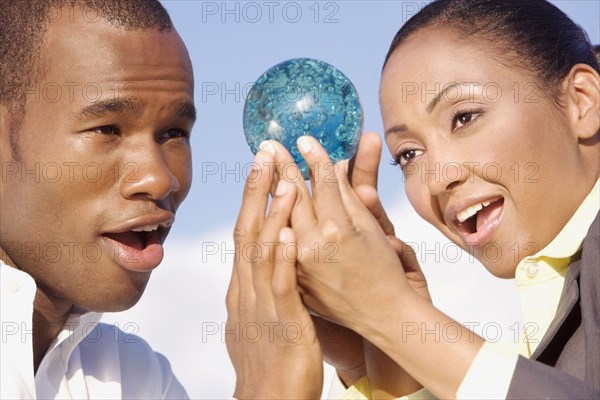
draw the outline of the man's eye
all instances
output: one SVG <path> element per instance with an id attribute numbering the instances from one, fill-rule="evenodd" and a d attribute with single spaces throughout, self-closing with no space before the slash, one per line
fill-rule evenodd
<path id="1" fill-rule="evenodd" d="M 120 135 L 120 131 L 119 130 L 116 126 L 109 125 L 107 126 L 102 126 L 94 128 L 91 130 L 95 133 L 108 136 L 109 135 Z"/>
<path id="2" fill-rule="evenodd" d="M 168 140 L 180 138 L 187 138 L 189 137 L 189 133 L 185 130 L 179 129 L 172 129 L 168 130 L 159 137 L 159 142 L 164 142 Z"/>

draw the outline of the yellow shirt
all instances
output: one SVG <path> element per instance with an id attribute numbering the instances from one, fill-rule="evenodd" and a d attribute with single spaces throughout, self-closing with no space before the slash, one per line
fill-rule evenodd
<path id="1" fill-rule="evenodd" d="M 568 267 L 573 256 L 577 256 L 588 230 L 600 208 L 600 179 L 572 217 L 550 244 L 534 255 L 523 259 L 516 268 L 515 279 L 518 288 L 524 323 L 520 341 L 514 347 L 496 343 L 485 342 L 472 364 L 457 392 L 457 398 L 506 398 L 519 355 L 530 357 L 546 332 L 556 313 Z M 368 378 L 364 377 L 343 393 L 340 399 L 370 399 L 370 390 Z M 401 398 L 413 400 L 435 397 L 425 389 Z"/>

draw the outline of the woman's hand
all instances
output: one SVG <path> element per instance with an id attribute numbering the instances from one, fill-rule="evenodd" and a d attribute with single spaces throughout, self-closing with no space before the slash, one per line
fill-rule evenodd
<path id="1" fill-rule="evenodd" d="M 323 355 L 323 360 L 334 367 L 339 376 L 346 386 L 350 386 L 357 380 L 366 375 L 366 367 L 365 363 L 362 337 L 349 329 L 313 314 L 312 316 Z M 296 185 L 299 200 L 310 201 L 310 193 L 291 155 L 279 142 L 264 142 L 261 148 L 274 157 L 275 162 L 268 165 L 274 170 L 275 181 L 271 185 L 272 189 L 276 184 L 278 180 L 284 180 Z"/>
<path id="2" fill-rule="evenodd" d="M 431 301 L 426 279 L 417 260 L 413 249 L 396 237 L 394 225 L 390 220 L 381 202 L 377 191 L 378 179 L 378 169 L 381 157 L 382 143 L 379 135 L 373 132 L 367 132 L 361 138 L 356 155 L 350 162 L 349 179 L 353 188 L 361 201 L 378 222 L 400 259 L 410 286 L 424 299 Z"/>
<path id="3" fill-rule="evenodd" d="M 422 383 L 437 397 L 453 397 L 484 340 L 435 308 L 428 299 L 418 294 L 410 284 L 399 256 L 377 220 L 352 188 L 347 176 L 347 162 L 331 163 L 326 152 L 314 138 L 304 135 L 298 140 L 299 148 L 311 171 L 312 198 L 303 181 L 297 184 L 298 194 L 291 218 L 291 224 L 300 245 L 298 280 L 304 303 L 320 315 L 354 331 L 379 348 L 397 364 L 402 366 L 410 376 Z M 457 340 L 422 340 L 421 329 L 428 332 L 449 326 L 457 330 Z M 405 329 L 407 324 L 419 330 L 408 335 Z"/>
<path id="4" fill-rule="evenodd" d="M 313 137 L 303 136 L 299 141 L 304 158 L 311 168 L 312 198 L 303 180 L 296 179 L 297 197 L 291 217 L 291 224 L 300 245 L 298 277 L 304 302 L 319 315 L 352 329 L 354 323 L 364 317 L 384 316 L 389 304 L 383 295 L 396 298 L 398 294 L 412 292 L 406 278 L 399 258 L 376 219 L 362 203 L 347 179 L 347 162 L 333 164 L 325 151 Z M 284 148 L 276 142 L 267 143 L 278 163 L 287 161 L 279 158 L 281 154 L 287 154 Z M 286 165 L 284 179 L 298 175 L 289 172 L 295 165 Z M 367 296 L 366 293 L 377 293 L 379 296 Z"/>
<path id="5" fill-rule="evenodd" d="M 245 188 L 242 206 L 235 230 L 236 256 L 227 298 L 228 313 L 226 343 L 228 351 L 236 372 L 237 380 L 234 397 L 240 399 L 273 398 L 320 398 L 323 382 L 322 357 L 313 322 L 302 302 L 297 288 L 296 267 L 298 252 L 293 232 L 288 226 L 292 207 L 297 195 L 295 186 L 283 180 L 279 182 L 266 217 L 269 191 L 274 180 L 274 170 L 265 166 L 274 161 L 268 153 L 259 152 L 256 158 L 256 167 L 249 175 Z"/>
<path id="6" fill-rule="evenodd" d="M 363 338 L 353 331 L 328 320 L 313 315 L 313 319 L 323 354 L 323 360 L 335 368 L 338 375 L 346 387 L 351 386 L 354 382 L 367 375 L 363 344 Z"/>
<path id="7" fill-rule="evenodd" d="M 419 265 L 412 248 L 396 238 L 394 226 L 388 217 L 377 192 L 378 172 L 382 148 L 381 138 L 376 133 L 367 132 L 361 138 L 356 156 L 351 160 L 349 177 L 353 187 L 361 201 L 377 220 L 400 259 L 410 285 L 416 293 L 426 300 L 431 300 L 425 277 Z M 371 391 L 371 398 L 375 399 L 396 398 L 412 393 L 422 388 L 422 385 L 411 376 L 385 353 L 365 339 L 363 345 Z"/>
<path id="8" fill-rule="evenodd" d="M 384 354 L 368 342 L 358 335 L 349 329 L 322 318 L 314 317 L 325 361 L 334 366 L 341 379 L 348 386 L 367 373 L 367 362 L 371 367 L 369 373 L 374 388 L 385 387 L 391 392 L 396 386 L 385 382 L 401 382 L 403 388 L 409 391 L 417 390 L 421 386 Z M 394 228 L 380 202 L 376 191 L 378 170 L 382 145 L 378 135 L 374 133 L 366 133 L 361 139 L 356 157 L 352 161 L 351 180 L 358 197 L 373 215 L 395 250 L 401 262 L 406 263 L 405 269 L 411 278 L 410 283 L 426 297 L 429 298 L 425 280 L 411 249 L 394 236 Z M 298 184 L 299 198 L 297 203 L 304 204 L 311 198 L 305 183 L 298 179 L 298 172 L 290 171 L 296 168 L 292 158 L 282 145 L 275 142 L 267 142 L 263 148 L 275 156 L 280 178 L 289 180 Z M 318 254 L 313 245 L 309 250 L 312 258 Z M 365 363 L 365 351 L 369 360 Z M 386 366 L 381 368 L 375 366 Z"/>

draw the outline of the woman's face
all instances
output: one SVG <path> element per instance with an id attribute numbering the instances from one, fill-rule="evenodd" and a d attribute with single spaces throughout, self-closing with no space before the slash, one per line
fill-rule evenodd
<path id="1" fill-rule="evenodd" d="M 558 234 L 590 189 L 577 180 L 583 171 L 577 136 L 569 130 L 565 112 L 546 96 L 534 76 L 509 61 L 501 62 L 490 56 L 494 46 L 484 40 L 471 38 L 465 39 L 451 29 L 425 28 L 413 34 L 393 53 L 381 77 L 380 99 L 386 142 L 393 158 L 401 164 L 407 196 L 417 212 L 454 242 L 473 254 L 493 274 L 500 277 L 514 277 L 516 266 L 521 259 L 542 249 Z"/>

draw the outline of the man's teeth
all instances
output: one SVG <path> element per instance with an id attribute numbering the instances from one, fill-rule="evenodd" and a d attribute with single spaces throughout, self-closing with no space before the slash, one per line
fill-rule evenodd
<path id="1" fill-rule="evenodd" d="M 154 225 L 149 225 L 131 229 L 131 231 L 136 232 L 149 232 L 157 230 L 159 226 L 158 224 Z"/>
<path id="2" fill-rule="evenodd" d="M 457 219 L 458 219 L 460 223 L 462 223 L 473 216 L 479 211 L 483 208 L 491 204 L 493 202 L 489 201 L 485 201 L 480 203 L 473 205 L 469 207 L 463 211 L 457 214 Z"/>

